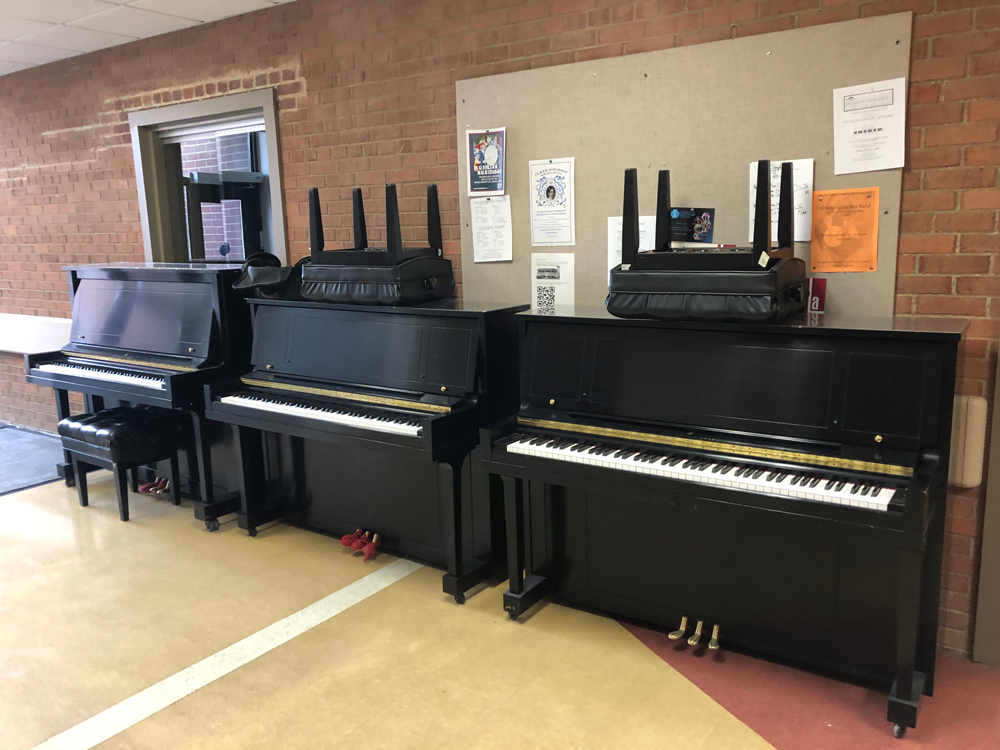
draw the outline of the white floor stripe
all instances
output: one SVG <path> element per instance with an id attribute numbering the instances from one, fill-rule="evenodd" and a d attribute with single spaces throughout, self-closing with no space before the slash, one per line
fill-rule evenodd
<path id="1" fill-rule="evenodd" d="M 289 616 L 175 674 L 36 746 L 33 750 L 88 750 L 183 698 L 353 606 L 419 569 L 422 565 L 407 560 L 399 559 Z"/>

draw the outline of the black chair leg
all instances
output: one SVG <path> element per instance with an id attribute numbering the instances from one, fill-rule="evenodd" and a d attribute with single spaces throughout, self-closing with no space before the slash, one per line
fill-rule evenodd
<path id="1" fill-rule="evenodd" d="M 181 504 L 180 485 L 179 462 L 176 450 L 170 457 L 170 484 L 171 500 L 173 505 L 178 506 Z"/>
<path id="2" fill-rule="evenodd" d="M 113 470 L 115 478 L 116 491 L 121 521 L 125 522 L 129 521 L 127 469 L 115 464 Z"/>
<path id="3" fill-rule="evenodd" d="M 81 507 L 86 507 L 89 503 L 86 473 L 86 466 L 82 462 L 78 461 L 75 454 L 72 454 L 71 462 L 78 492 L 79 503 Z"/>
<path id="4" fill-rule="evenodd" d="M 129 473 L 131 490 L 134 494 L 139 492 L 138 467 L 134 467 L 129 470 Z"/>

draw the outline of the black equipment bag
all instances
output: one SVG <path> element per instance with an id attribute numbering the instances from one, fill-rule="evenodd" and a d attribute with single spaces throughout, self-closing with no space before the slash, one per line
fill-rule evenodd
<path id="1" fill-rule="evenodd" d="M 310 189 L 311 263 L 302 269 L 301 297 L 311 301 L 376 305 L 410 305 L 454 296 L 455 285 L 451 261 L 442 257 L 442 236 L 436 184 L 429 185 L 427 191 L 428 247 L 403 249 L 395 184 L 386 184 L 387 245 L 385 249 L 369 248 L 361 192 L 359 188 L 354 188 L 354 249 L 338 251 L 324 251 L 324 241 L 318 189 Z"/>
<path id="2" fill-rule="evenodd" d="M 796 258 L 784 258 L 766 271 L 654 271 L 622 270 L 620 265 L 611 270 L 608 296 L 606 302 L 608 311 L 617 317 L 674 320 L 757 322 L 776 322 L 803 308 L 806 295 L 805 262 Z"/>
<path id="3" fill-rule="evenodd" d="M 282 267 L 278 257 L 266 252 L 253 253 L 245 259 L 241 274 L 233 284 L 233 289 L 247 293 L 263 299 L 302 300 L 300 290 L 302 278 L 302 267 L 309 262 L 308 258 L 302 259 L 292 267 Z"/>

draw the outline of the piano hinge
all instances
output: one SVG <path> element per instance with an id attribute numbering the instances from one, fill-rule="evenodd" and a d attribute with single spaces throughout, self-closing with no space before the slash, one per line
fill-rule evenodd
<path id="1" fill-rule="evenodd" d="M 169 364 L 148 361 L 136 359 L 122 358 L 88 353 L 72 352 L 63 350 L 61 353 L 66 356 L 84 359 L 92 359 L 123 364 L 128 364 L 182 372 L 196 371 L 194 367 Z"/>
<path id="2" fill-rule="evenodd" d="M 361 402 L 409 409 L 434 413 L 447 413 L 451 411 L 451 407 L 392 398 L 305 386 L 259 380 L 244 377 L 240 380 L 246 385 L 332 397 Z"/>
<path id="3" fill-rule="evenodd" d="M 704 451 L 726 453 L 755 458 L 815 465 L 826 467 L 905 477 L 913 476 L 913 469 L 909 467 L 810 454 L 801 452 L 762 448 L 697 439 L 676 437 L 610 428 L 603 428 L 577 424 L 520 417 L 516 419 L 519 425 L 628 440 L 632 440 Z"/>

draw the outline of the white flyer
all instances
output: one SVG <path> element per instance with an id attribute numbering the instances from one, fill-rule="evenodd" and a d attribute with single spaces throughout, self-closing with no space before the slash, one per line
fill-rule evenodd
<path id="1" fill-rule="evenodd" d="M 574 275 L 575 271 L 575 253 L 531 253 L 532 311 L 554 314 L 556 308 L 575 305 Z"/>
<path id="2" fill-rule="evenodd" d="M 474 263 L 512 261 L 512 235 L 510 197 L 505 195 L 496 197 L 475 198 L 470 200 L 471 216 L 471 225 L 473 237 Z"/>
<path id="3" fill-rule="evenodd" d="M 622 217 L 608 216 L 608 272 L 622 262 Z M 655 216 L 639 216 L 640 251 L 652 251 L 655 246 Z"/>
<path id="4" fill-rule="evenodd" d="M 834 173 L 838 175 L 902 168 L 905 161 L 905 126 L 906 78 L 898 78 L 884 81 L 833 90 L 834 164 Z"/>
<path id="5" fill-rule="evenodd" d="M 812 199 L 814 176 L 814 159 L 791 160 L 793 167 L 793 206 L 794 242 L 810 242 L 812 227 Z M 777 230 L 780 190 L 781 160 L 771 160 L 771 176 L 772 242 L 776 244 L 778 237 Z M 756 189 L 758 162 L 750 162 L 749 201 L 749 242 L 753 241 L 756 201 Z"/>
<path id="6" fill-rule="evenodd" d="M 529 186 L 531 241 L 533 246 L 571 246 L 575 244 L 574 156 L 565 158 L 536 160 L 529 161 Z"/>

